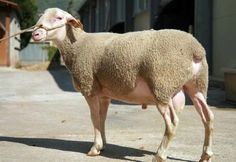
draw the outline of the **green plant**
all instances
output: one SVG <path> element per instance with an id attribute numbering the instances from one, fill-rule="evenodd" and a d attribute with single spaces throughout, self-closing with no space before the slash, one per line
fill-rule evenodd
<path id="1" fill-rule="evenodd" d="M 47 50 L 48 56 L 48 61 L 58 63 L 60 63 L 60 54 L 57 48 L 52 46 L 46 46 L 42 47 L 43 50 Z"/>
<path id="2" fill-rule="evenodd" d="M 18 4 L 20 8 L 21 15 L 20 23 L 21 29 L 24 29 L 29 27 L 35 24 L 36 22 L 37 9 L 38 9 L 36 4 L 36 0 L 11 0 L 14 2 Z M 23 33 L 25 34 L 21 34 L 21 49 L 27 46 L 28 43 L 31 38 L 31 33 Z"/>
<path id="3" fill-rule="evenodd" d="M 22 65 L 19 60 L 15 65 L 15 68 L 18 69 L 22 68 Z"/>

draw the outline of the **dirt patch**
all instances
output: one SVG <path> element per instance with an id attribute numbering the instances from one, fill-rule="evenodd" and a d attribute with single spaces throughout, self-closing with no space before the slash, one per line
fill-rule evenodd
<path id="1" fill-rule="evenodd" d="M 48 62 L 41 63 L 30 65 L 24 65 L 18 68 L 19 69 L 29 71 L 41 71 L 54 70 L 58 70 L 65 69 L 65 66 L 57 64 L 58 63 L 54 63 L 47 61 Z"/>
<path id="2" fill-rule="evenodd" d="M 37 64 L 29 65 L 25 65 L 20 67 L 19 69 L 23 70 L 32 71 L 43 71 L 47 70 L 50 64 L 50 62 L 46 62 Z"/>

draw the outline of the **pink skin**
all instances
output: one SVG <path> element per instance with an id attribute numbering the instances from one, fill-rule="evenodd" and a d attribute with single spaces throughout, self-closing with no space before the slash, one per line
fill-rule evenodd
<path id="1" fill-rule="evenodd" d="M 32 33 L 32 37 L 34 41 L 40 41 L 45 38 L 46 38 L 46 30 L 41 28 L 40 28 L 36 30 Z"/>
<path id="2" fill-rule="evenodd" d="M 77 20 L 70 14 L 64 11 L 57 8 L 53 8 L 45 10 L 44 14 L 43 14 L 35 25 L 39 27 L 36 27 L 32 34 L 32 37 L 34 41 L 62 41 L 65 39 L 66 33 L 66 27 L 64 26 L 60 27 L 50 31 L 45 30 L 48 29 L 50 29 L 56 27 L 66 24 L 72 24 L 72 25 L 77 23 Z"/>
<path id="3" fill-rule="evenodd" d="M 114 99 L 122 100 L 122 101 L 135 104 L 151 105 L 155 105 L 155 99 L 150 90 L 148 85 L 145 80 L 140 77 L 138 77 L 136 82 L 136 86 L 133 90 L 133 91 L 126 95 L 117 95 L 105 88 L 104 87 L 99 95 L 102 96 L 108 96 Z M 172 97 L 172 99 L 173 105 L 177 112 L 181 111 L 184 108 L 185 104 L 185 96 L 182 90 L 181 90 Z"/>
<path id="4" fill-rule="evenodd" d="M 53 40 L 50 35 L 52 35 L 53 31 L 46 31 L 46 29 L 42 28 L 37 28 L 39 29 L 35 28 L 37 29 L 32 33 L 32 37 L 34 41 L 38 41 Z M 37 24 L 42 25 L 43 25 L 43 27 L 51 28 L 51 27 L 60 25 L 66 22 L 65 21 L 64 19 L 67 19 L 63 16 L 60 16 L 56 15 L 56 17 L 53 17 L 48 21 L 50 25 L 48 25 L 42 24 L 40 20 L 39 19 L 39 23 L 38 21 Z M 42 19 L 43 19 L 42 17 L 41 21 Z M 51 25 L 52 24 L 54 25 Z"/>
<path id="5" fill-rule="evenodd" d="M 180 91 L 175 95 L 174 95 L 172 99 L 173 105 L 177 113 L 178 112 L 179 112 L 183 110 L 185 105 L 185 96 L 182 90 Z"/>

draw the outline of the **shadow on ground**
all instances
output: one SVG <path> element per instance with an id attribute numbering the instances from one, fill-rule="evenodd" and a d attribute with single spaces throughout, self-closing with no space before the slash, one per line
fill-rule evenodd
<path id="1" fill-rule="evenodd" d="M 79 152 L 85 154 L 88 152 L 93 143 L 92 142 L 82 141 L 75 141 L 58 139 L 40 138 L 28 138 L 14 137 L 0 136 L 0 142 L 2 141 L 18 143 L 27 145 L 33 147 L 38 147 L 66 151 L 75 152 Z M 106 147 L 105 151 L 101 152 L 101 156 L 102 156 L 113 159 L 126 160 L 132 161 L 139 162 L 139 161 L 127 158 L 130 156 L 133 157 L 141 157 L 147 155 L 154 155 L 154 152 L 146 151 L 147 150 L 138 149 L 122 146 L 111 144 L 107 144 Z M 179 158 L 171 157 L 167 157 L 172 160 L 176 160 L 186 162 L 197 162 L 195 161 L 187 160 Z"/>
<path id="2" fill-rule="evenodd" d="M 68 71 L 69 70 L 64 69 L 62 70 L 49 70 L 49 72 L 52 76 L 59 88 L 64 91 L 75 92 L 76 92 L 73 86 L 72 80 L 70 75 Z"/>
<path id="3" fill-rule="evenodd" d="M 17 143 L 25 144 L 29 146 L 45 148 L 54 149 L 58 150 L 74 152 L 78 152 L 86 154 L 89 150 L 93 143 L 92 142 L 80 141 L 74 141 L 58 139 L 38 138 L 26 138 L 12 137 L 8 137 L 2 136 L 1 138 L 0 136 L 0 141 L 14 142 Z M 125 160 L 134 161 L 136 160 L 129 159 L 128 156 L 139 157 L 141 157 L 147 155 L 151 155 L 155 153 L 149 151 L 131 148 L 129 147 L 120 146 L 111 144 L 107 144 L 106 146 L 106 150 L 101 153 L 101 156 L 108 157 L 106 158 Z"/>
<path id="4" fill-rule="evenodd" d="M 73 86 L 72 80 L 71 76 L 69 72 L 65 66 L 61 65 L 60 55 L 59 50 L 57 50 L 52 59 L 47 69 L 49 73 L 50 73 L 53 78 L 55 82 L 61 90 L 66 91 L 72 92 L 76 92 Z"/>
<path id="5" fill-rule="evenodd" d="M 138 104 L 134 104 L 123 102 L 124 101 L 114 100 L 112 98 L 111 102 L 112 104 L 119 105 L 136 105 Z"/>

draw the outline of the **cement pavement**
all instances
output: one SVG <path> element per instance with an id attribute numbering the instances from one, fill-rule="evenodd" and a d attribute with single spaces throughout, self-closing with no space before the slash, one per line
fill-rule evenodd
<path id="1" fill-rule="evenodd" d="M 164 131 L 164 124 L 160 115 L 154 106 L 149 106 L 147 110 L 142 110 L 140 106 L 128 105 L 115 102 L 110 106 L 106 123 L 107 137 L 108 144 L 105 150 L 100 156 L 94 157 L 88 157 L 86 154 L 92 144 L 93 138 L 93 130 L 90 118 L 88 106 L 81 94 L 74 91 L 71 83 L 69 74 L 65 71 L 39 71 L 35 72 L 23 71 L 5 68 L 0 68 L 0 162 L 96 162 L 118 162 L 125 161 L 146 162 L 150 161 L 160 142 Z M 224 92 L 216 88 L 210 88 L 209 95 L 209 102 L 215 115 L 214 152 L 214 162 L 236 162 L 236 106 L 228 104 L 224 102 Z M 170 148 L 168 162 L 195 162 L 199 160 L 203 142 L 204 130 L 199 117 L 192 105 L 188 104 L 180 115 L 180 125 L 175 138 Z"/>

